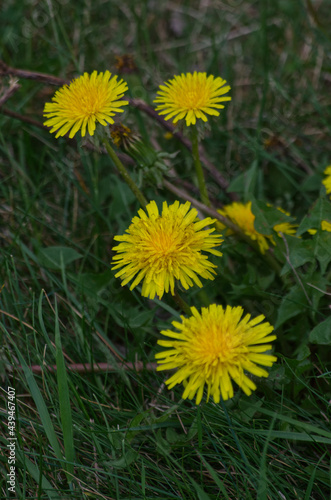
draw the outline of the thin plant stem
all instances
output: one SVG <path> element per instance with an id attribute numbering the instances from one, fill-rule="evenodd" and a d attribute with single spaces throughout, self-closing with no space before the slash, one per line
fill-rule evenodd
<path id="1" fill-rule="evenodd" d="M 121 174 L 123 178 L 134 194 L 142 207 L 146 209 L 147 201 L 143 194 L 138 187 L 129 174 L 127 170 L 123 164 L 120 160 L 111 146 L 108 140 L 104 138 L 103 143 L 110 157 L 113 161 L 118 170 Z"/>
<path id="2" fill-rule="evenodd" d="M 203 171 L 200 159 L 199 151 L 198 132 L 196 126 L 193 126 L 192 129 L 191 139 L 192 143 L 192 153 L 195 167 L 198 180 L 199 188 L 202 202 L 209 207 L 211 206 L 211 202 L 210 202 L 207 190 Z"/>
<path id="3" fill-rule="evenodd" d="M 191 309 L 189 305 L 185 302 L 179 294 L 176 288 L 175 291 L 175 292 L 173 297 L 178 306 L 188 315 L 191 316 Z"/>
<path id="4" fill-rule="evenodd" d="M 99 212 L 100 203 L 99 196 L 99 170 L 98 166 L 95 161 L 92 166 L 91 173 L 93 188 L 94 203 Z M 101 258 L 100 251 L 100 240 L 97 236 L 94 240 L 95 254 L 99 258 Z M 100 234 L 100 221 L 99 217 L 95 217 L 95 223 L 94 230 L 96 235 Z M 95 269 L 98 273 L 99 264 L 97 260 L 95 262 Z"/>

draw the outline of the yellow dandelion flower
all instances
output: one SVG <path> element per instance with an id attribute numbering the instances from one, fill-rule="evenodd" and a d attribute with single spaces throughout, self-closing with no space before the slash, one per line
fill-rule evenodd
<path id="1" fill-rule="evenodd" d="M 325 186 L 327 194 L 330 194 L 331 192 L 331 165 L 330 165 L 325 169 L 324 174 L 327 176 L 322 182 Z"/>
<path id="2" fill-rule="evenodd" d="M 331 223 L 325 220 L 324 219 L 321 223 L 321 229 L 324 231 L 331 232 Z M 316 234 L 317 232 L 317 230 L 315 229 L 308 229 L 308 233 L 312 235 Z"/>
<path id="3" fill-rule="evenodd" d="M 65 85 L 56 92 L 51 103 L 46 103 L 44 109 L 44 116 L 48 118 L 44 123 L 44 125 L 51 127 L 51 134 L 57 131 L 56 138 L 64 135 L 70 130 L 69 138 L 72 138 L 80 129 L 82 137 L 84 137 L 87 129 L 90 136 L 93 136 L 97 122 L 104 126 L 108 123 L 115 123 L 111 117 L 118 112 L 123 112 L 122 106 L 126 105 L 129 103 L 120 99 L 124 96 L 124 92 L 128 90 L 127 83 L 122 80 L 118 81 L 116 75 L 112 77 L 109 71 L 98 73 L 95 71 L 90 75 L 87 73 L 72 81 L 69 85 Z"/>
<path id="4" fill-rule="evenodd" d="M 321 222 L 321 228 L 324 232 L 325 231 L 331 232 L 331 223 L 325 220 Z"/>
<path id="5" fill-rule="evenodd" d="M 257 242 L 260 250 L 263 255 L 267 249 L 268 251 L 269 245 L 265 236 L 260 234 L 254 227 L 255 216 L 251 209 L 252 202 L 249 202 L 245 204 L 237 202 L 233 202 L 233 203 L 225 206 L 220 210 L 217 211 L 222 215 L 230 219 L 234 223 L 242 230 L 244 234 L 248 236 L 253 240 Z M 221 230 L 227 228 L 220 223 L 217 228 Z M 228 234 L 231 232 L 229 229 Z"/>
<path id="6" fill-rule="evenodd" d="M 259 233 L 254 226 L 255 216 L 251 210 L 252 202 L 247 202 L 246 204 L 238 202 L 233 202 L 232 204 L 224 206 L 222 210 L 217 210 L 220 214 L 226 217 L 240 228 L 245 235 L 249 236 L 252 240 L 256 241 L 262 254 L 269 248 L 269 241 L 275 245 L 272 235 L 266 236 Z M 293 235 L 296 231 L 296 225 L 287 222 L 283 222 L 274 226 L 274 230 L 279 234 L 280 233 Z M 221 223 L 217 223 L 218 230 L 223 230 L 227 227 Z M 279 210 L 287 215 L 290 215 L 282 209 L 278 208 Z M 231 235 L 231 229 L 226 232 Z"/>
<path id="7" fill-rule="evenodd" d="M 176 321 L 172 323 L 178 332 L 170 330 L 161 331 L 162 335 L 168 337 L 172 340 L 159 340 L 158 344 L 169 349 L 156 354 L 155 356 L 159 365 L 156 370 L 178 369 L 166 382 L 169 389 L 183 382 L 185 389 L 182 397 L 192 399 L 196 396 L 196 405 L 201 402 L 205 385 L 207 386 L 207 402 L 212 395 L 215 403 L 219 403 L 221 396 L 224 401 L 234 396 L 232 380 L 249 396 L 256 387 L 255 383 L 246 375 L 245 371 L 259 377 L 267 377 L 269 373 L 258 365 L 271 367 L 278 358 L 265 352 L 273 347 L 268 343 L 275 339 L 276 335 L 270 335 L 274 328 L 267 322 L 262 322 L 265 318 L 262 314 L 254 319 L 248 314 L 243 317 L 243 308 L 227 306 L 225 310 L 221 305 L 214 304 L 208 307 L 201 309 L 201 315 L 195 307 L 191 308 L 192 316 L 188 318 L 181 316 L 182 324 Z"/>
<path id="8" fill-rule="evenodd" d="M 217 110 L 225 107 L 220 102 L 232 100 L 230 96 L 224 96 L 230 89 L 230 85 L 224 86 L 227 82 L 220 77 L 216 77 L 199 72 L 178 75 L 159 87 L 158 95 L 154 102 L 158 104 L 156 110 L 161 115 L 166 115 L 165 120 L 173 118 L 173 123 L 185 118 L 187 126 L 195 124 L 197 119 L 201 119 L 206 123 L 208 115 L 220 116 Z"/>
<path id="9" fill-rule="evenodd" d="M 202 229 L 214 223 L 214 219 L 208 218 L 201 220 L 197 218 L 197 209 L 190 209 L 190 203 L 181 204 L 177 201 L 169 206 L 164 202 L 161 216 L 155 201 L 151 201 L 146 207 L 147 215 L 143 209 L 138 210 L 139 217 L 134 217 L 125 235 L 113 238 L 121 243 L 113 248 L 117 253 L 112 259 L 113 269 L 123 268 L 114 276 L 123 278 L 122 287 L 135 278 L 130 287 L 130 291 L 143 280 L 142 289 L 142 296 L 153 298 L 157 295 L 160 299 L 166 291 L 174 295 L 175 280 L 179 280 L 182 286 L 187 289 L 195 284 L 202 287 L 199 277 L 214 280 L 215 267 L 202 252 L 208 252 L 217 256 L 222 256 L 222 253 L 213 248 L 219 246 L 223 240 L 220 235 L 212 235 L 214 228 Z"/>

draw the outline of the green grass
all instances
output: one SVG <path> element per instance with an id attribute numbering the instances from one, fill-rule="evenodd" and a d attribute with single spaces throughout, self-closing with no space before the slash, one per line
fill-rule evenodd
<path id="1" fill-rule="evenodd" d="M 275 352 L 279 358 L 267 379 L 257 380 L 258 390 L 249 398 L 237 388 L 233 399 L 217 404 L 203 400 L 200 406 L 182 398 L 181 386 L 170 391 L 163 385 L 167 374 L 155 371 L 154 361 L 159 333 L 182 313 L 171 297 L 153 301 L 141 297 L 139 286 L 132 292 L 120 285 L 110 268 L 114 235 L 123 233 L 140 206 L 107 157 L 83 146 L 80 140 L 55 139 L 48 131 L 6 114 L 7 109 L 43 123 L 43 109 L 56 87 L 20 77 L 21 88 L 0 108 L 0 248 L 0 293 L 1 368 L 3 392 L 0 471 L 0 497 L 24 499 L 245 499 L 330 500 L 330 419 L 331 381 L 330 349 L 331 233 L 320 231 L 311 239 L 305 232 L 311 222 L 330 217 L 330 203 L 321 184 L 325 167 L 331 163 L 330 127 L 331 38 L 329 2 L 278 1 L 171 2 L 57 1 L 36 3 L 8 1 L 1 7 L 0 26 L 2 42 L 0 58 L 11 67 L 70 79 L 86 71 L 116 71 L 115 56 L 131 53 L 139 71 L 124 75 L 131 97 L 152 104 L 158 85 L 178 73 L 196 70 L 222 76 L 230 83 L 232 100 L 217 119 L 209 120 L 210 128 L 203 141 L 205 155 L 231 186 L 227 193 L 211 173 L 206 180 L 212 202 L 218 208 L 231 201 L 229 191 L 243 201 L 253 200 L 258 225 L 272 224 L 265 202 L 282 207 L 298 220 L 303 238 L 277 239 L 273 254 L 280 272 L 244 242 L 227 237 L 222 246 L 223 257 L 211 259 L 218 265 L 218 278 L 181 293 L 187 302 L 199 308 L 210 303 L 241 305 L 254 316 L 262 313 L 276 328 Z M 128 106 L 120 120 L 141 136 L 149 148 L 175 155 L 166 160 L 190 195 L 199 199 L 191 154 L 177 138 L 167 139 L 163 127 L 144 112 Z M 16 389 L 16 494 L 10 496 L 6 476 L 9 470 L 6 392 L 8 386 Z M 147 164 L 134 169 L 129 161 L 126 165 L 148 199 L 175 201 L 175 195 L 161 186 L 146 182 Z M 110 371 L 79 373 L 68 368 L 71 363 L 110 363 Z M 128 362 L 142 361 L 142 370 L 121 367 L 120 358 Z M 8 76 L 2 77 L 3 91 L 11 84 Z M 34 365 L 42 365 L 42 373 L 34 373 Z M 56 372 L 46 368 L 56 364 Z"/>

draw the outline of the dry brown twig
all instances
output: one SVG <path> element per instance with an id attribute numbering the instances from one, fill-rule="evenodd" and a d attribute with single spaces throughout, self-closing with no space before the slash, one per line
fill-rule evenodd
<path id="1" fill-rule="evenodd" d="M 38 81 L 42 83 L 59 86 L 69 83 L 70 81 L 47 74 L 14 68 L 7 65 L 4 61 L 0 60 L 0 76 L 15 76 L 16 78 L 29 79 Z"/>
<path id="2" fill-rule="evenodd" d="M 20 88 L 20 86 L 17 82 L 17 80 L 11 79 L 9 83 L 9 87 L 5 89 L 1 96 L 0 97 L 0 107 L 2 107 L 5 102 Z"/>

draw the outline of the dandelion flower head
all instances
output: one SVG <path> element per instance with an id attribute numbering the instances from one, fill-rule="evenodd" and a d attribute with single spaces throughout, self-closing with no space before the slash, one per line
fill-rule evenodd
<path id="1" fill-rule="evenodd" d="M 230 91 L 230 86 L 220 77 L 216 77 L 200 72 L 198 72 L 184 74 L 178 75 L 159 87 L 158 95 L 154 102 L 158 104 L 156 110 L 161 115 L 165 115 L 165 121 L 173 117 L 173 123 L 185 118 L 187 126 L 196 123 L 197 119 L 202 119 L 205 123 L 207 120 L 207 115 L 219 116 L 219 110 L 225 107 L 220 103 L 226 101 L 230 101 L 232 97 L 223 95 Z"/>
<path id="2" fill-rule="evenodd" d="M 91 75 L 87 73 L 72 81 L 69 85 L 65 85 L 56 92 L 51 103 L 46 103 L 44 109 L 44 116 L 48 118 L 44 123 L 44 125 L 51 127 L 50 133 L 56 132 L 56 138 L 64 135 L 70 130 L 69 137 L 72 138 L 80 130 L 83 138 L 86 134 L 86 128 L 90 136 L 93 136 L 98 121 L 103 126 L 114 123 L 112 116 L 119 112 L 123 112 L 122 106 L 127 105 L 129 102 L 121 100 L 126 90 L 128 90 L 127 83 L 122 80 L 118 81 L 116 75 L 111 77 L 111 73 L 107 71 L 98 74 L 95 70 Z"/>
<path id="3" fill-rule="evenodd" d="M 251 210 L 252 202 L 250 201 L 246 203 L 234 202 L 231 204 L 225 206 L 220 210 L 218 212 L 229 219 L 241 229 L 245 235 L 249 236 L 252 240 L 256 241 L 262 254 L 269 248 L 268 240 L 275 244 L 273 240 L 272 236 L 264 236 L 257 231 L 254 226 L 255 216 Z M 287 222 L 283 222 L 274 226 L 274 230 L 279 233 L 294 235 L 296 231 L 296 225 Z M 225 229 L 225 225 L 219 223 L 217 227 L 221 230 Z M 279 207 L 278 210 L 287 215 L 290 215 Z"/>
<path id="4" fill-rule="evenodd" d="M 166 291 L 174 295 L 175 281 L 179 281 L 184 289 L 187 289 L 195 284 L 202 287 L 199 277 L 213 280 L 216 266 L 208 260 L 208 256 L 201 252 L 206 252 L 222 257 L 222 253 L 213 248 L 219 246 L 223 240 L 220 235 L 214 235 L 215 228 L 204 229 L 215 221 L 209 217 L 202 220 L 197 219 L 197 209 L 190 209 L 190 203 L 181 204 L 177 201 L 168 207 L 167 201 L 163 203 L 161 215 L 156 204 L 153 200 L 146 207 L 147 215 L 143 209 L 138 210 L 139 217 L 135 216 L 125 234 L 114 238 L 119 244 L 112 249 L 118 253 L 112 258 L 113 269 L 122 269 L 114 276 L 122 278 L 122 287 L 134 279 L 130 287 L 130 291 L 142 281 L 142 296 L 153 298 L 157 295 L 160 299 Z"/>
<path id="5" fill-rule="evenodd" d="M 243 390 L 246 395 L 250 395 L 256 388 L 255 383 L 246 375 L 245 371 L 259 377 L 267 377 L 269 372 L 257 365 L 270 367 L 278 359 L 274 356 L 266 353 L 272 347 L 270 343 L 277 337 L 271 334 L 273 328 L 268 322 L 264 322 L 265 316 L 261 315 L 252 320 L 249 313 L 242 318 L 244 308 L 227 306 L 225 310 L 221 305 L 214 304 L 202 309 L 200 314 L 196 308 L 191 308 L 192 316 L 188 318 L 181 316 L 182 323 L 175 321 L 171 324 L 179 331 L 166 330 L 160 332 L 169 340 L 159 340 L 158 344 L 169 349 L 155 354 L 158 364 L 157 371 L 163 370 L 178 369 L 166 382 L 169 389 L 182 382 L 185 388 L 182 398 L 192 399 L 196 396 L 196 405 L 201 402 L 205 386 L 207 386 L 207 402 L 212 395 L 215 403 L 219 403 L 221 396 L 224 401 L 234 396 L 232 380 Z"/>
<path id="6" fill-rule="evenodd" d="M 327 194 L 330 194 L 331 192 L 331 165 L 330 165 L 325 169 L 324 173 L 326 176 L 326 177 L 322 182 L 324 185 L 326 189 Z"/>

